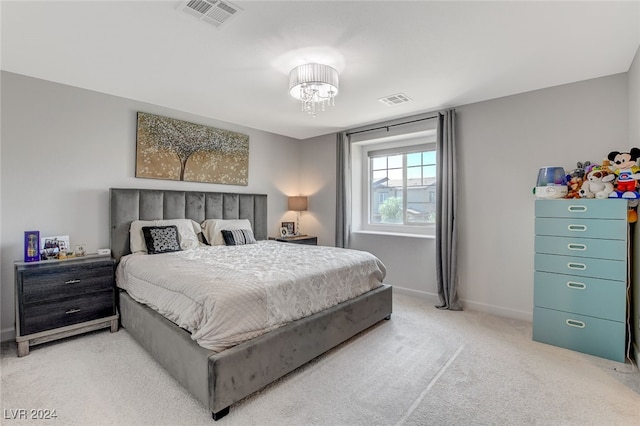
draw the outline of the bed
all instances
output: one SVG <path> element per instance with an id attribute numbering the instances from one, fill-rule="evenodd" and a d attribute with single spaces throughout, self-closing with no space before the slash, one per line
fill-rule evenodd
<path id="1" fill-rule="evenodd" d="M 119 307 L 122 326 L 161 365 L 211 411 L 214 420 L 218 420 L 228 413 L 231 405 L 384 319 L 389 319 L 392 312 L 392 286 L 383 284 L 372 290 L 310 315 L 270 329 L 251 339 L 222 350 L 207 349 L 193 340 L 191 333 L 144 304 L 138 302 L 122 289 L 119 293 Z M 248 219 L 258 243 L 268 239 L 267 195 L 211 192 L 138 189 L 110 189 L 110 234 L 112 255 L 118 262 L 125 256 L 125 261 L 131 257 L 129 230 L 132 222 L 139 220 L 176 219 L 190 219 L 200 224 L 207 219 Z M 293 246 L 287 243 L 270 243 Z"/>

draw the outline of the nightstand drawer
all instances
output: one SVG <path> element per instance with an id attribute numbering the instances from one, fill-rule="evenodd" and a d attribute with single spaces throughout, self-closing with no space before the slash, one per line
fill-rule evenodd
<path id="1" fill-rule="evenodd" d="M 598 199 L 591 199 L 589 200 L 536 200 L 535 207 L 535 216 L 540 217 L 563 218 L 584 218 L 615 219 L 626 220 L 627 216 L 627 200 L 619 199 L 606 199 L 602 200 Z"/>
<path id="2" fill-rule="evenodd" d="M 21 318 L 21 331 L 22 335 L 27 335 L 43 331 L 92 320 L 110 316 L 115 314 L 114 289 L 110 290 L 81 296 L 76 298 L 41 304 L 24 308 Z"/>
<path id="3" fill-rule="evenodd" d="M 588 219 L 581 219 L 535 218 L 535 235 L 562 236 L 568 237 L 587 238 L 618 239 L 622 240 L 626 239 L 628 224 L 626 218 L 622 220 Z"/>
<path id="4" fill-rule="evenodd" d="M 536 271 L 534 275 L 534 306 L 581 314 L 589 316 L 621 322 L 625 322 L 626 302 L 626 286 L 625 282 L 557 274 Z"/>
<path id="5" fill-rule="evenodd" d="M 535 253 L 535 270 L 539 271 L 586 277 L 590 277 L 627 282 L 627 265 L 626 261 L 605 260 L 601 259 L 580 258 L 569 256 L 561 256 Z"/>
<path id="6" fill-rule="evenodd" d="M 534 307 L 533 318 L 533 340 L 610 359 L 621 362 L 625 362 L 625 344 L 626 332 L 624 323 L 612 321 L 542 308 Z"/>
<path id="7" fill-rule="evenodd" d="M 612 240 L 564 237 L 546 236 L 537 235 L 535 238 L 535 253 L 553 254 L 580 257 L 585 257 L 607 259 L 625 261 L 627 258 L 627 243 L 623 240 Z"/>
<path id="8" fill-rule="evenodd" d="M 26 304 L 64 298 L 70 296 L 76 296 L 106 290 L 114 287 L 113 278 L 113 266 L 110 262 L 109 264 L 90 268 L 79 266 L 69 268 L 65 268 L 58 271 L 52 270 L 37 270 L 24 272 L 22 281 L 23 303 Z"/>

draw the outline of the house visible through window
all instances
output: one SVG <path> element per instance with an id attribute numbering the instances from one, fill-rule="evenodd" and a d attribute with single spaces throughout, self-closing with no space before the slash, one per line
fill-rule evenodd
<path id="1" fill-rule="evenodd" d="M 368 151 L 369 169 L 368 185 L 370 196 L 369 214 L 368 221 L 369 225 L 384 224 L 419 226 L 433 225 L 435 223 L 436 199 L 436 159 L 435 144 L 423 144 L 416 146 L 402 147 L 377 151 Z"/>

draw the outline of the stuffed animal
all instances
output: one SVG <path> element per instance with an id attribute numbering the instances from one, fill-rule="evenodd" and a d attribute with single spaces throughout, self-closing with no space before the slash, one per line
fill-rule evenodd
<path id="1" fill-rule="evenodd" d="M 614 151 L 609 153 L 607 158 L 614 163 L 608 167 L 616 174 L 615 191 L 608 196 L 611 198 L 620 198 L 635 199 L 640 198 L 640 193 L 637 192 L 637 185 L 640 178 L 640 168 L 637 164 L 637 161 L 640 156 L 640 148 L 631 148 L 630 152 L 622 152 Z"/>
<path id="2" fill-rule="evenodd" d="M 571 177 L 567 184 L 568 188 L 568 192 L 565 197 L 566 199 L 581 198 L 580 192 L 584 181 L 582 177 L 574 176 L 576 177 Z"/>
<path id="3" fill-rule="evenodd" d="M 578 177 L 582 179 L 584 179 L 585 176 L 591 164 L 590 161 L 585 161 L 584 163 L 578 162 L 576 163 L 577 167 L 577 168 L 572 170 L 569 174 L 569 176 L 568 180 L 571 178 Z"/>
<path id="4" fill-rule="evenodd" d="M 614 187 L 612 182 L 615 178 L 614 174 L 610 173 L 605 169 L 604 169 L 597 166 L 592 168 L 590 172 L 586 176 L 585 180 L 580 189 L 579 192 L 581 198 L 591 198 L 604 199 L 609 197 L 614 190 Z"/>

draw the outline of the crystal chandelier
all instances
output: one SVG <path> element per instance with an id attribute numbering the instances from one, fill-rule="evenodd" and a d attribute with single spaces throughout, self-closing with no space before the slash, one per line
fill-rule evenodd
<path id="1" fill-rule="evenodd" d="M 334 98 L 338 93 L 338 72 L 333 68 L 327 65 L 313 63 L 298 66 L 291 70 L 289 77 L 289 92 L 292 97 L 301 101 L 301 110 L 306 112 L 315 117 L 317 110 L 324 111 L 327 105 L 334 106 Z"/>

